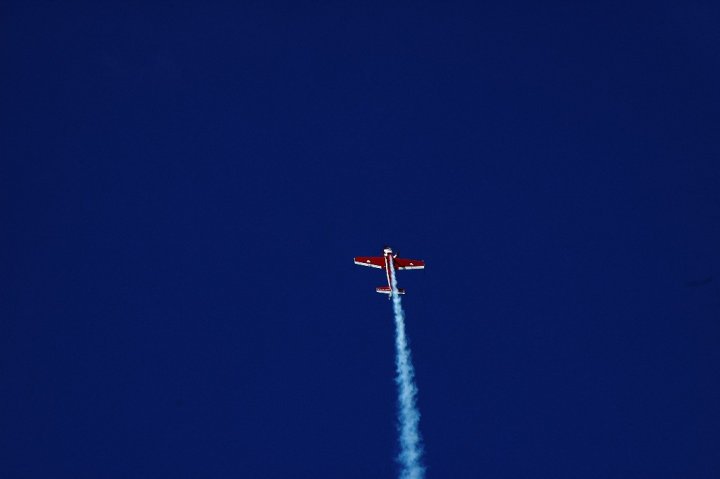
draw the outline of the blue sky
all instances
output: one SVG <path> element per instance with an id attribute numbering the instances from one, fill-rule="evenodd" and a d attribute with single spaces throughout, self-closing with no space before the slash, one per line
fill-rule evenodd
<path id="1" fill-rule="evenodd" d="M 581 477 L 718 477 L 720 293 L 720 180 L 718 126 L 720 68 L 719 7 L 712 2 L 508 3 L 288 4 L 257 2 L 110 3 L 6 2 L 0 9 L 0 163 L 3 279 L 0 330 L 0 440 L 2 477 L 129 477 L 388 478 L 397 476 L 392 305 L 373 290 L 385 280 L 378 271 L 353 266 L 352 256 L 379 254 L 384 244 L 428 264 L 426 271 L 399 272 L 417 377 L 428 477 L 576 478 Z"/>

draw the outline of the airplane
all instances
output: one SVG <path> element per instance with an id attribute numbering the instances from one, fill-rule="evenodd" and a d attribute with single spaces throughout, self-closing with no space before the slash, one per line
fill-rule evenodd
<path id="1" fill-rule="evenodd" d="M 393 253 L 393 249 L 386 245 L 383 250 L 383 257 L 354 257 L 354 263 L 358 265 L 376 268 L 384 269 L 386 273 L 386 277 L 388 282 L 388 286 L 376 287 L 376 293 L 392 295 L 393 270 L 401 270 L 424 269 L 426 263 L 422 260 L 406 259 L 398 258 L 397 253 Z M 405 294 L 405 290 L 398 287 L 398 294 Z M 391 260 L 393 268 L 390 268 Z"/>

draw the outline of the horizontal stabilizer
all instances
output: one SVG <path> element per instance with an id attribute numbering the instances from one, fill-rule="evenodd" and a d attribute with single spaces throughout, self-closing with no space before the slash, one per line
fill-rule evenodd
<path id="1" fill-rule="evenodd" d="M 391 290 L 390 288 L 386 286 L 381 286 L 383 287 L 377 287 L 376 290 L 377 293 L 386 294 L 390 295 L 391 294 Z M 398 294 L 405 294 L 405 289 L 401 288 L 398 288 Z"/>

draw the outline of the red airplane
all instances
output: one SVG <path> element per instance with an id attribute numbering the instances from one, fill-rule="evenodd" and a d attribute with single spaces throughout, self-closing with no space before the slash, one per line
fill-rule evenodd
<path id="1" fill-rule="evenodd" d="M 388 283 L 388 286 L 377 287 L 375 292 L 390 295 L 392 294 L 392 280 L 393 270 L 425 269 L 425 262 L 421 260 L 407 259 L 397 258 L 397 253 L 393 254 L 393 250 L 387 246 L 383 250 L 383 257 L 354 257 L 355 264 L 370 267 L 383 269 L 385 270 Z M 405 290 L 398 287 L 398 294 L 405 294 Z M 393 268 L 390 268 L 390 261 L 392 261 Z"/>

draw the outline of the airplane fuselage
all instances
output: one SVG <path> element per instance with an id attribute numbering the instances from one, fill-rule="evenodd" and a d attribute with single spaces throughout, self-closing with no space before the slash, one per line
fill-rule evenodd
<path id="1" fill-rule="evenodd" d="M 386 276 L 390 290 L 392 292 L 393 288 L 392 282 L 393 284 L 394 267 L 393 262 L 394 258 L 393 253 L 391 248 L 385 248 L 384 251 L 385 266 Z"/>

